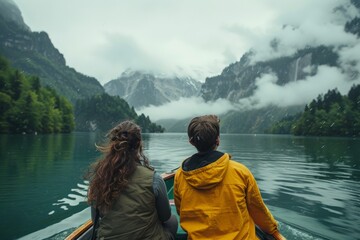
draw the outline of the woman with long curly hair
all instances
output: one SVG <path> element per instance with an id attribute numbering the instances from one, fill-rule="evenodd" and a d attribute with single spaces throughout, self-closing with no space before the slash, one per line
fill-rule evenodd
<path id="1" fill-rule="evenodd" d="M 88 193 L 88 203 L 92 206 L 92 210 L 96 209 L 100 216 L 99 224 L 96 235 L 98 239 L 174 239 L 178 225 L 176 217 L 172 215 L 166 191 L 166 187 L 163 179 L 150 166 L 148 158 L 144 155 L 143 151 L 141 133 L 140 127 L 131 121 L 123 121 L 107 133 L 108 143 L 103 146 L 96 146 L 103 153 L 103 157 L 91 165 L 88 177 L 90 182 Z"/>

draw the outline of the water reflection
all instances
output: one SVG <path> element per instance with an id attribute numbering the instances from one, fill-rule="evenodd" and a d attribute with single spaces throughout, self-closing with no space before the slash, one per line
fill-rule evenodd
<path id="1" fill-rule="evenodd" d="M 354 221 L 360 224 L 360 217 L 352 211 L 356 208 L 360 207 L 360 203 L 359 199 L 353 197 L 360 195 L 358 184 L 360 179 L 359 160 L 356 156 L 360 156 L 359 139 L 341 138 L 299 138 L 294 141 L 304 147 L 305 158 L 308 165 L 314 168 L 312 171 L 307 171 L 307 175 L 314 178 L 312 186 L 308 186 L 311 190 L 307 193 L 299 193 L 298 199 L 314 203 L 312 208 L 313 210 L 312 216 L 325 216 L 318 220 L 326 226 L 330 226 L 332 231 L 342 234 L 346 231 L 349 236 L 357 236 L 357 226 L 354 226 Z"/>
<path id="2" fill-rule="evenodd" d="M 11 239 L 22 236 L 34 230 L 34 227 L 40 228 L 56 222 L 73 213 L 65 211 L 67 207 L 63 204 L 56 209 L 52 204 L 68 195 L 69 189 L 74 180 L 81 182 L 84 164 L 78 161 L 92 161 L 94 152 L 90 150 L 88 140 L 90 139 L 92 147 L 94 144 L 94 140 L 91 135 L 73 134 L 51 134 L 49 135 L 0 135 L 0 144 L 1 148 L 0 157 L 0 215 L 3 216 L 0 220 L 1 226 L 5 226 L 2 232 L 3 239 Z M 78 205 L 74 209 L 80 210 L 83 206 Z"/>
<path id="3" fill-rule="evenodd" d="M 54 135 L 14 135 L 0 135 L 1 157 L 1 166 L 0 170 L 7 170 L 11 176 L 16 175 L 21 176 L 32 175 L 42 173 L 37 169 L 42 168 L 50 168 L 55 162 L 60 160 L 63 161 L 71 160 L 74 148 L 74 139 L 73 135 L 54 134 Z M 19 160 L 19 153 L 20 154 L 25 157 Z M 3 173 L 1 176 L 5 176 Z"/>
<path id="4" fill-rule="evenodd" d="M 342 138 L 297 138 L 293 140 L 297 144 L 304 147 L 305 156 L 307 161 L 313 163 L 326 163 L 326 165 L 322 165 L 325 174 L 324 175 L 330 179 L 335 178 L 351 179 L 359 181 L 360 179 L 360 162 L 358 158 L 354 158 L 353 156 L 360 156 L 360 139 Z M 334 173 L 341 174 L 334 177 Z M 341 175 L 344 173 L 343 177 Z"/>

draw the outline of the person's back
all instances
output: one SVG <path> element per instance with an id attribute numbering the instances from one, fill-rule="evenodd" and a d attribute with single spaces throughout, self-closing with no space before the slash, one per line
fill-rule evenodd
<path id="1" fill-rule="evenodd" d="M 90 182 L 88 193 L 88 202 L 92 207 L 92 213 L 96 210 L 97 214 L 92 220 L 96 223 L 94 229 L 98 230 L 92 234 L 99 239 L 137 239 L 141 240 L 145 239 L 158 240 L 174 239 L 178 225 L 176 217 L 171 212 L 165 184 L 163 180 L 150 166 L 148 159 L 143 153 L 142 147 L 141 130 L 139 126 L 130 121 L 124 121 L 111 130 L 108 134 L 108 143 L 103 146 L 96 147 L 105 154 L 91 166 L 88 178 Z"/>
<path id="2" fill-rule="evenodd" d="M 117 198 L 112 207 L 111 211 L 108 211 L 107 214 L 102 217 L 98 231 L 99 238 L 134 239 L 146 239 L 159 240 L 168 238 L 162 228 L 161 222 L 159 220 L 155 205 L 155 197 L 153 191 L 153 178 L 154 172 L 146 167 L 138 166 L 134 173 L 133 173 L 125 190 L 122 192 L 121 197 Z"/>
<path id="3" fill-rule="evenodd" d="M 216 149 L 219 144 L 219 124 L 216 116 L 211 115 L 194 118 L 190 123 L 188 128 L 189 142 L 197 148 L 198 152 L 183 162 L 181 167 L 176 173 L 174 187 L 174 197 L 177 210 L 180 216 L 181 227 L 188 233 L 188 239 L 256 239 L 255 228 L 255 222 L 266 233 L 271 234 L 280 239 L 282 238 L 277 229 L 277 224 L 270 212 L 265 205 L 263 201 L 255 180 L 248 168 L 238 162 L 232 161 L 227 153 L 216 151 Z"/>

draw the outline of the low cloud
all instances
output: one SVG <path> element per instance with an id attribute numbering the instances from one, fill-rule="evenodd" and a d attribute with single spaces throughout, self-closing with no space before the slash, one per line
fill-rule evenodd
<path id="1" fill-rule="evenodd" d="M 350 75 L 347 76 L 351 79 L 357 79 L 358 82 L 360 78 L 360 43 L 358 40 L 357 44 L 344 47 L 339 50 L 338 53 L 340 57 L 339 61 L 342 68 Z"/>
<path id="2" fill-rule="evenodd" d="M 359 84 L 360 80 L 358 79 L 354 81 L 348 79 L 348 77 L 340 68 L 325 66 L 319 66 L 318 73 L 314 76 L 310 76 L 303 80 L 294 81 L 282 86 L 276 85 L 277 77 L 278 76 L 270 74 L 266 74 L 256 80 L 256 84 L 257 88 L 251 97 L 242 99 L 236 104 L 237 109 L 243 110 L 256 109 L 262 108 L 271 105 L 282 107 L 295 106 L 308 104 L 320 94 L 325 94 L 328 90 L 337 88 L 341 94 L 346 95 L 353 84 Z"/>
<path id="3" fill-rule="evenodd" d="M 255 80 L 256 88 L 253 95 L 247 98 L 244 98 L 235 103 L 230 102 L 225 99 L 219 99 L 215 101 L 206 102 L 200 97 L 184 98 L 159 106 L 152 106 L 137 110 L 137 112 L 142 113 L 149 116 L 152 120 L 157 121 L 163 119 L 177 119 L 177 120 L 189 118 L 197 115 L 212 114 L 222 115 L 230 111 L 243 111 L 264 108 L 270 106 L 287 107 L 304 105 L 309 103 L 320 94 L 326 94 L 328 90 L 337 88 L 342 95 L 346 95 L 350 89 L 355 84 L 360 84 L 360 78 L 355 79 L 350 79 L 348 74 L 339 68 L 324 65 L 318 67 L 318 73 L 314 76 L 310 76 L 304 79 L 288 83 L 282 86 L 276 84 L 278 79 L 276 75 L 272 74 L 265 74 Z M 349 55 L 355 56 L 352 50 L 348 49 L 342 53 L 344 56 Z M 359 63 L 351 66 L 359 71 Z M 360 51 L 360 48 L 352 49 Z"/>
<path id="4" fill-rule="evenodd" d="M 109 66 L 113 69 L 118 69 L 119 76 L 123 69 L 125 65 L 127 68 L 145 71 L 153 71 L 158 72 L 165 67 L 161 66 L 161 61 L 157 60 L 154 56 L 150 56 L 150 53 L 137 42 L 137 40 L 130 36 L 120 34 L 108 33 L 105 38 L 103 43 L 101 47 L 97 48 L 94 52 L 97 57 L 102 60 L 100 62 L 104 63 Z"/>
<path id="5" fill-rule="evenodd" d="M 176 120 L 184 119 L 199 115 L 211 114 L 215 114 L 219 115 L 227 113 L 228 111 L 235 110 L 235 107 L 229 101 L 224 99 L 220 99 L 216 101 L 210 102 L 206 102 L 200 97 L 194 97 L 190 98 L 182 98 L 177 101 L 173 101 L 169 103 L 159 106 L 152 106 L 137 110 L 138 113 L 143 113 L 151 118 L 151 120 L 156 121 L 163 119 L 178 119 Z"/>
<path id="6" fill-rule="evenodd" d="M 256 54 L 252 59 L 253 63 L 260 61 L 266 61 L 274 58 L 293 55 L 299 49 L 307 47 L 314 47 L 322 45 L 333 46 L 337 46 L 352 45 L 359 41 L 356 36 L 350 33 L 344 31 L 344 24 L 360 14 L 353 5 L 345 2 L 333 1 L 312 1 L 311 6 L 303 3 L 298 3 L 298 6 L 289 6 L 286 11 L 287 4 L 295 4 L 292 2 L 287 3 L 281 2 L 282 12 L 268 25 L 266 30 L 262 31 L 253 31 L 251 34 L 247 33 L 248 42 L 253 43 L 248 47 L 254 50 Z M 239 33 L 244 36 L 245 32 L 238 28 Z M 270 44 L 276 42 L 276 47 Z M 280 7 L 276 5 L 274 8 L 279 9 Z"/>

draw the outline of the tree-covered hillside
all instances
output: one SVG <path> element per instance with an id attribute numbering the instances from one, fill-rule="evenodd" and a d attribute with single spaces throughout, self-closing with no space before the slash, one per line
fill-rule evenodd
<path id="1" fill-rule="evenodd" d="M 297 115 L 285 118 L 275 124 L 269 129 L 269 133 L 302 135 L 309 136 L 360 136 L 360 85 L 354 85 L 349 91 L 346 96 L 342 96 L 337 89 L 330 90 L 324 95 L 320 95 L 309 104 L 305 106 L 304 112 Z"/>
<path id="2" fill-rule="evenodd" d="M 63 97 L 58 95 L 54 89 L 41 87 L 40 81 L 38 77 L 33 77 L 27 76 L 17 70 L 10 67 L 8 61 L 4 58 L 0 56 L 0 133 L 41 133 L 70 132 L 74 130 L 74 120 L 73 109 L 71 103 Z"/>
<path id="3" fill-rule="evenodd" d="M 32 32 L 28 26 L 24 22 L 22 18 L 21 13 L 17 6 L 11 1 L 6 1 L 0 0 L 0 54 L 8 59 L 12 66 L 30 75 L 38 76 L 40 83 L 44 86 L 49 86 L 57 91 L 57 93 L 65 97 L 74 103 L 78 99 L 87 97 L 105 92 L 103 88 L 96 78 L 85 75 L 66 65 L 65 58 L 52 43 L 49 36 L 46 32 Z"/>
<path id="4" fill-rule="evenodd" d="M 106 131 L 113 127 L 113 126 L 121 121 L 126 120 L 133 120 L 141 127 L 143 132 L 163 132 L 164 130 L 162 127 L 151 122 L 149 118 L 142 114 L 138 116 L 133 107 L 130 108 L 129 104 L 123 99 L 118 96 L 111 96 L 105 93 L 104 94 L 98 95 L 85 99 L 81 99 L 77 101 L 75 109 L 76 121 L 76 130 L 81 131 L 96 131 L 94 130 Z"/>

